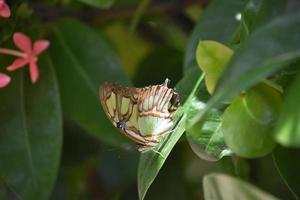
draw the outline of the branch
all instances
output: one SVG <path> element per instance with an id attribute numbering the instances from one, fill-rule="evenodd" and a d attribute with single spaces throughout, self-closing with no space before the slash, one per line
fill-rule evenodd
<path id="1" fill-rule="evenodd" d="M 113 7 L 106 10 L 100 9 L 84 6 L 79 10 L 75 10 L 70 8 L 55 6 L 51 6 L 40 3 L 34 2 L 30 2 L 29 5 L 33 10 L 36 16 L 43 20 L 48 21 L 54 21 L 60 18 L 65 17 L 69 17 L 76 18 L 93 23 L 97 22 L 97 23 L 115 19 L 120 19 L 129 18 L 134 15 L 136 10 L 136 6 L 117 7 Z M 199 5 L 204 7 L 208 4 L 208 0 L 183 0 L 179 1 L 174 0 L 170 1 L 163 2 L 159 1 L 152 2 L 148 8 L 146 9 L 145 14 L 157 14 L 166 15 L 171 14 L 182 11 L 187 7 L 191 5 Z"/>

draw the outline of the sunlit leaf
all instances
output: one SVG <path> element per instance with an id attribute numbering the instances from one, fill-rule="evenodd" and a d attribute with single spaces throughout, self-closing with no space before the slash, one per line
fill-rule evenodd
<path id="1" fill-rule="evenodd" d="M 217 85 L 213 96 L 208 103 L 205 112 L 199 114 L 195 119 L 195 123 L 202 118 L 207 111 L 213 107 L 237 95 L 244 90 L 245 90 L 259 82 L 277 70 L 284 67 L 289 63 L 300 57 L 300 39 L 299 35 L 300 29 L 300 14 L 294 14 L 292 15 L 278 17 L 266 25 L 256 30 L 240 48 L 238 48 L 224 71 Z"/>
<path id="2" fill-rule="evenodd" d="M 200 17 L 195 27 L 188 43 L 187 49 L 185 54 L 184 65 L 184 71 L 186 71 L 191 67 L 197 67 L 196 59 L 195 54 L 196 50 L 199 40 L 211 40 L 219 42 L 223 44 L 227 45 L 231 42 L 236 31 L 239 25 L 239 21 L 235 17 L 241 13 L 244 7 L 248 0 L 242 0 L 238 1 L 234 0 L 214 0 L 208 6 Z"/>
<path id="3" fill-rule="evenodd" d="M 281 93 L 265 84 L 259 84 L 240 96 L 236 97 L 226 109 L 222 117 L 223 118 L 222 129 L 224 133 L 226 143 L 233 152 L 244 157 L 257 157 L 265 155 L 271 152 L 275 145 L 272 132 L 273 125 L 278 116 L 281 103 Z"/>
<path id="4" fill-rule="evenodd" d="M 231 58 L 233 54 L 233 51 L 229 48 L 217 42 L 208 40 L 204 40 L 206 41 L 200 41 L 197 48 L 196 54 L 196 58 L 198 65 L 205 74 L 205 81 L 207 89 L 211 95 L 213 93 L 215 86 L 225 67 L 225 66 Z"/>
<path id="5" fill-rule="evenodd" d="M 279 17 L 271 22 L 255 31 L 243 45 L 236 51 L 224 72 L 216 88 L 215 95 L 211 102 L 214 103 L 233 97 L 243 90 L 248 88 L 279 69 L 286 66 L 286 64 L 300 57 L 300 39 L 299 35 L 300 27 L 300 14 L 291 15 Z"/>

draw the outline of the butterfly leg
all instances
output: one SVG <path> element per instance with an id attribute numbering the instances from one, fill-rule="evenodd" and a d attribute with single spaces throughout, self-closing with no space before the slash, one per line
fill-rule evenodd
<path id="1" fill-rule="evenodd" d="M 145 140 L 159 143 L 162 137 L 164 137 L 164 136 L 169 134 L 173 132 L 175 130 L 168 130 L 170 131 L 166 131 L 158 134 L 153 135 L 145 136 L 144 137 Z"/>
<path id="2" fill-rule="evenodd" d="M 166 157 L 160 152 L 156 150 L 155 150 L 153 146 L 149 146 L 139 145 L 138 147 L 138 151 L 142 153 L 145 153 L 149 151 L 153 151 L 153 152 L 158 154 L 164 159 L 166 159 Z"/>

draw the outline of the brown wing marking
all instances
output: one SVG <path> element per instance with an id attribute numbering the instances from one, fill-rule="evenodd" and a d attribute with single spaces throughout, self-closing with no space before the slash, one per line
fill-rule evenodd
<path id="1" fill-rule="evenodd" d="M 164 118 L 170 118 L 172 117 L 179 106 L 179 95 L 172 89 L 167 86 L 168 82 L 169 82 L 167 78 L 164 83 L 160 85 L 151 86 L 147 87 L 141 89 L 138 101 L 139 116 L 152 116 Z"/>
<path id="2" fill-rule="evenodd" d="M 137 105 L 139 93 L 139 88 L 122 87 L 116 84 L 112 83 L 106 83 L 100 87 L 99 91 L 100 99 L 101 104 L 106 114 L 109 119 L 117 129 L 129 138 L 134 141 L 144 146 L 152 146 L 156 145 L 155 141 L 148 140 L 143 138 L 137 128 Z M 123 98 L 128 98 L 131 102 L 128 107 L 127 111 L 122 113 L 121 110 L 122 106 Z M 131 120 L 132 126 L 125 128 L 127 129 L 118 128 L 117 123 L 122 121 L 126 123 Z M 112 96 L 115 101 L 114 104 L 115 106 L 112 113 L 111 107 L 108 107 L 108 101 L 110 104 Z"/>

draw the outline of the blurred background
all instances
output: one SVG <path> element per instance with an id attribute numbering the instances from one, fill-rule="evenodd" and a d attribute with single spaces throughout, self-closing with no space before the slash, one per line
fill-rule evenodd
<path id="1" fill-rule="evenodd" d="M 7 27 L 0 32 L 4 35 L 9 35 L 14 26 L 24 27 L 29 24 L 44 22 L 46 26 L 66 17 L 77 19 L 93 28 L 100 36 L 104 38 L 116 54 L 132 85 L 140 87 L 162 83 L 167 76 L 171 81 L 171 87 L 174 87 L 184 74 L 183 66 L 185 54 L 190 37 L 195 26 L 201 19 L 203 13 L 210 5 L 211 1 L 207 0 L 117 0 L 111 5 L 105 5 L 100 8 L 92 6 L 79 0 L 33 0 L 27 1 L 15 0 L 6 2 L 19 12 L 18 16 L 21 20 L 16 24 L 2 23 Z M 137 182 L 137 169 L 139 158 L 139 154 L 134 143 L 128 142 L 124 145 L 119 146 L 104 142 L 79 126 L 66 115 L 64 115 L 63 132 L 63 142 L 61 158 L 59 166 L 58 177 L 50 197 L 51 200 L 79 200 L 83 199 L 100 200 L 104 199 L 115 200 L 131 200 L 138 199 Z M 205 161 L 196 156 L 183 135 L 172 151 L 164 165 L 149 190 L 145 199 L 150 200 L 170 199 L 177 200 L 195 200 L 203 199 L 202 179 L 204 175 L 213 172 L 221 172 L 237 176 L 282 199 L 293 199 L 292 195 L 284 184 L 273 163 L 272 154 L 258 159 L 245 159 L 238 157 L 226 157 L 216 162 Z M 9 191 L 9 199 L 19 199 L 15 192 Z M 116 129 L 111 134 L 120 134 Z M 83 38 L 81 48 L 85 48 Z M 102 112 L 100 102 L 98 109 Z M 283 153 L 282 158 L 286 158 Z"/>

